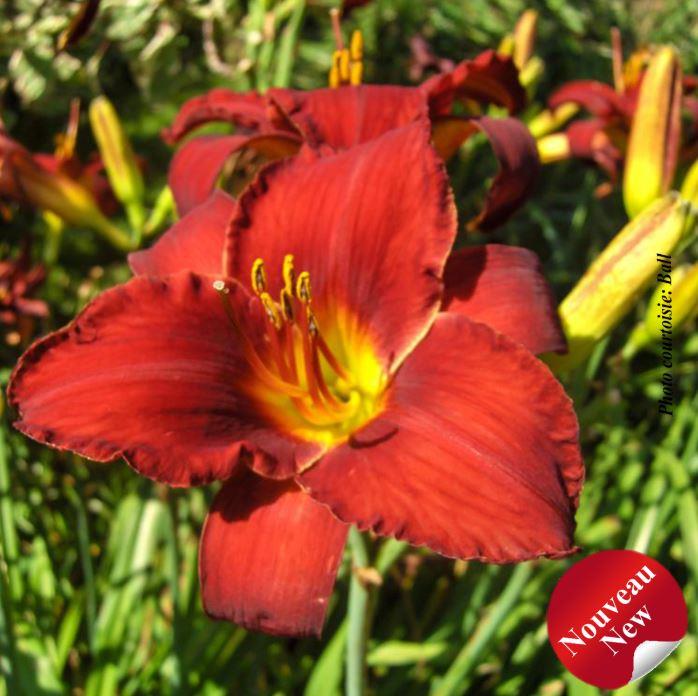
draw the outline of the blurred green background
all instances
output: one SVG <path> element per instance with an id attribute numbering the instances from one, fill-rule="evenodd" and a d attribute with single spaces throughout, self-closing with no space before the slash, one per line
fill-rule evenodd
<path id="1" fill-rule="evenodd" d="M 299 694 L 329 696 L 343 692 L 349 563 L 342 564 L 322 641 L 275 639 L 205 618 L 200 607 L 196 560 L 198 535 L 214 489 L 171 490 L 139 477 L 124 464 L 97 465 L 32 444 L 9 428 L 10 413 L 0 423 L 0 694 Z M 103 0 L 96 25 L 77 47 L 55 57 L 54 41 L 78 6 L 56 0 L 5 0 L 0 7 L 0 113 L 10 134 L 33 151 L 52 151 L 54 136 L 64 129 L 71 98 L 79 96 L 85 104 L 102 92 L 113 101 L 142 160 L 151 204 L 162 188 L 171 151 L 158 137 L 185 99 L 214 86 L 249 89 L 280 85 L 309 88 L 325 85 L 333 44 L 327 9 L 337 3 L 296 0 Z M 658 417 L 660 362 L 651 349 L 627 364 L 617 358 L 642 305 L 597 350 L 567 384 L 578 411 L 588 472 L 578 517 L 577 541 L 585 551 L 627 547 L 649 553 L 667 566 L 685 590 L 690 610 L 690 633 L 676 652 L 648 677 L 622 690 L 622 694 L 698 694 L 698 413 L 697 378 L 698 334 L 694 323 L 674 342 L 679 405 L 672 420 Z M 452 561 L 390 541 L 367 539 L 369 561 L 383 581 L 370 589 L 369 692 L 376 694 L 534 694 L 579 696 L 597 693 L 565 672 L 546 640 L 545 613 L 552 588 L 574 559 L 500 567 Z M 441 1 L 379 0 L 355 11 L 345 22 L 346 32 L 360 26 L 366 42 L 366 81 L 410 84 L 418 75 L 410 54 L 409 38 L 421 34 L 439 56 L 459 60 L 497 45 L 526 7 L 541 12 L 536 53 L 545 60 L 546 71 L 536 93 L 540 101 L 562 82 L 577 78 L 611 79 L 609 28 L 621 28 L 626 51 L 648 43 L 672 42 L 679 50 L 686 73 L 698 68 L 698 4 L 694 1 L 445 0 Z M 547 167 L 527 208 L 488 239 L 525 246 L 539 253 L 560 300 L 626 219 L 619 193 L 598 200 L 593 193 L 604 175 L 575 161 Z M 47 261 L 47 279 L 39 295 L 50 304 L 51 317 L 35 325 L 35 335 L 61 326 L 98 292 L 130 276 L 123 256 L 83 229 L 65 229 L 58 248 L 42 217 L 22 211 L 1 222 L 0 257 L 11 256 L 30 235 L 35 262 Z M 475 140 L 449 166 L 462 220 L 468 220 L 481 201 L 484 181 L 495 170 L 487 148 Z M 0 382 L 4 386 L 22 348 L 0 340 Z M 85 157 L 96 147 L 84 122 L 78 148 Z"/>

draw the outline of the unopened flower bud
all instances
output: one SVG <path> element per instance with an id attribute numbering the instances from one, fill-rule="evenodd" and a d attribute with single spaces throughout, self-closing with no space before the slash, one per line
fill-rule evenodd
<path id="1" fill-rule="evenodd" d="M 519 69 L 523 69 L 532 57 L 534 52 L 536 39 L 538 14 L 534 9 L 527 9 L 520 17 L 517 22 L 514 33 L 513 59 L 515 64 Z"/>
<path id="2" fill-rule="evenodd" d="M 663 47 L 656 52 L 650 62 L 641 84 L 637 108 L 633 117 L 626 158 L 623 186 L 623 193 L 626 210 L 630 217 L 634 217 L 653 201 L 666 193 L 671 185 L 676 167 L 681 134 L 681 107 L 682 91 L 681 68 L 678 56 L 671 47 Z"/>
<path id="3" fill-rule="evenodd" d="M 89 109 L 89 118 L 111 186 L 118 200 L 123 203 L 132 226 L 138 231 L 142 229 L 144 222 L 143 198 L 144 190 L 143 179 L 129 140 L 111 102 L 103 95 L 93 100 Z"/>
<path id="4" fill-rule="evenodd" d="M 562 370 L 572 368 L 588 356 L 595 344 L 623 319 L 658 272 L 657 253 L 668 257 L 680 241 L 688 234 L 689 204 L 673 192 L 652 204 L 636 218 L 628 223 L 601 253 L 559 307 L 559 313 L 569 346 L 569 354 L 562 356 L 549 355 L 548 362 L 553 369 Z"/>

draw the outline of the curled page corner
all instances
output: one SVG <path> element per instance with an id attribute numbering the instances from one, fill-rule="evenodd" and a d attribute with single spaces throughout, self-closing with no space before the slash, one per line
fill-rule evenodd
<path id="1" fill-rule="evenodd" d="M 659 641 L 647 640 L 640 644 L 636 649 L 633 658 L 633 672 L 629 683 L 637 680 L 644 676 L 653 669 L 667 657 L 680 644 L 681 640 L 675 641 Z"/>

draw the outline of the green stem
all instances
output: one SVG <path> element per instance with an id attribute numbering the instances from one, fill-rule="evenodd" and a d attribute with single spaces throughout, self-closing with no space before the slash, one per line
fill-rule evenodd
<path id="1" fill-rule="evenodd" d="M 463 647 L 437 687 L 433 690 L 433 696 L 454 696 L 466 691 L 468 684 L 467 677 L 478 664 L 478 659 L 493 639 L 498 629 L 516 603 L 531 575 L 533 570 L 533 565 L 529 563 L 517 565 L 503 591 L 489 613 L 481 620 L 470 638 Z"/>
<path id="2" fill-rule="evenodd" d="M 140 246 L 146 221 L 146 213 L 140 200 L 124 202 L 124 205 L 128 220 L 132 230 L 131 239 L 131 244 L 136 248 Z"/>
<path id="3" fill-rule="evenodd" d="M 95 586 L 94 573 L 90 552 L 90 543 L 88 521 L 83 502 L 78 493 L 73 488 L 68 488 L 65 492 L 76 510 L 77 524 L 78 552 L 82 569 L 85 588 L 85 612 L 89 650 L 95 651 L 95 634 L 97 595 Z"/>
<path id="4" fill-rule="evenodd" d="M 137 247 L 127 234 L 118 227 L 102 216 L 100 216 L 93 221 L 93 229 L 120 251 L 134 251 Z"/>
<path id="5" fill-rule="evenodd" d="M 10 481 L 8 465 L 8 450 L 5 437 L 4 424 L 0 421 L 0 528 L 2 540 L 2 551 L 7 568 L 8 583 L 10 596 L 13 601 L 18 601 L 23 596 L 22 578 L 17 564 L 19 556 L 19 544 L 14 521 L 13 503 L 10 491 Z"/>
<path id="6" fill-rule="evenodd" d="M 174 217 L 175 209 L 174 199 L 171 190 L 166 184 L 158 195 L 150 215 L 145 223 L 143 234 L 146 237 L 152 236 L 158 232 Z"/>
<path id="7" fill-rule="evenodd" d="M 368 563 L 368 556 L 365 544 L 360 532 L 353 526 L 349 531 L 348 542 L 351 553 L 352 572 L 350 582 L 348 606 L 348 631 L 346 651 L 346 696 L 363 696 L 366 691 L 366 675 L 365 670 L 369 599 L 369 589 L 360 581 L 355 569 L 367 567 Z"/>

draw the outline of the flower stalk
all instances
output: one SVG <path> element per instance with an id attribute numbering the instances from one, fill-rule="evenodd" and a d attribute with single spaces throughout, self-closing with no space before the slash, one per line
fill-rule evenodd
<path id="1" fill-rule="evenodd" d="M 349 591 L 348 612 L 348 629 L 346 659 L 346 696 L 363 696 L 366 691 L 366 656 L 368 625 L 369 599 L 369 589 L 360 579 L 357 570 L 368 566 L 368 555 L 365 543 L 358 529 L 352 525 L 348 537 L 348 544 L 351 554 L 351 575 Z"/>

